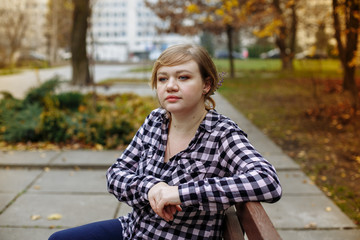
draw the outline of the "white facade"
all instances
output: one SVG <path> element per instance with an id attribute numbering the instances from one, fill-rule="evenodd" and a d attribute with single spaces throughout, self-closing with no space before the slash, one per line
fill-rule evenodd
<path id="1" fill-rule="evenodd" d="M 173 34 L 159 35 L 156 30 L 156 26 L 162 26 L 163 22 L 146 6 L 143 0 L 99 0 L 94 2 L 91 25 L 92 25 L 91 32 L 92 37 L 88 38 L 90 42 L 94 43 L 89 45 L 93 47 L 93 55 L 95 60 L 106 61 L 126 61 L 131 60 L 135 61 L 141 59 L 153 58 L 157 56 L 159 52 L 163 50 L 170 45 L 187 42 L 194 43 L 199 43 L 198 37 L 186 37 Z"/>

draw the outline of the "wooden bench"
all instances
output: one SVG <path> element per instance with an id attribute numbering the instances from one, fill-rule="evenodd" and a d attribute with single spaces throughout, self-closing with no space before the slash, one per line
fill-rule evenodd
<path id="1" fill-rule="evenodd" d="M 281 239 L 281 238 L 261 204 L 262 203 L 256 202 L 248 202 L 246 203 L 239 203 L 232 207 L 227 210 L 225 216 L 223 238 L 225 240 L 244 240 L 244 234 L 246 234 L 248 240 L 277 240 Z"/>

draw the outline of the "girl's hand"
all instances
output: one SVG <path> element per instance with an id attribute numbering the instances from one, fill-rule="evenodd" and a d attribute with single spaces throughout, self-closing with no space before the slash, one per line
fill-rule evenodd
<path id="1" fill-rule="evenodd" d="M 172 221 L 175 213 L 182 210 L 180 206 L 181 203 L 179 195 L 177 186 L 170 186 L 164 182 L 160 182 L 155 185 L 149 190 L 148 194 L 148 198 L 151 206 L 155 213 L 165 220 L 168 221 Z"/>

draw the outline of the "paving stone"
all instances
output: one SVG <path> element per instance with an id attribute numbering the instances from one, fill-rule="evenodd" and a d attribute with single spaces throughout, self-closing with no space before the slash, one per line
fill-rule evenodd
<path id="1" fill-rule="evenodd" d="M 0 193 L 0 212 L 3 211 L 3 210 L 7 205 L 8 204 L 16 197 L 17 193 Z M 1 237 L 0 239 L 2 239 Z"/>
<path id="2" fill-rule="evenodd" d="M 76 151 L 68 151 L 64 152 L 55 159 L 51 164 L 51 166 L 71 166 L 75 165 L 80 167 L 95 166 L 107 168 L 111 166 L 121 154 L 121 151 L 102 151 L 82 150 Z"/>
<path id="3" fill-rule="evenodd" d="M 0 215 L 0 226 L 21 227 L 48 227 L 53 226 L 72 227 L 98 221 L 110 219 L 114 217 L 118 202 L 112 195 L 98 194 L 45 194 L 36 194 L 28 193 L 21 196 L 7 209 Z M 47 220 L 48 216 L 56 213 L 61 214 L 62 218 L 59 220 Z M 40 214 L 41 218 L 37 220 L 31 220 L 31 216 Z"/>
<path id="4" fill-rule="evenodd" d="M 67 170 L 60 170 L 54 169 L 53 171 L 50 167 L 50 171 L 45 172 L 32 186 L 29 190 L 29 192 L 34 193 L 52 192 L 53 193 L 59 192 L 78 193 L 108 193 L 107 191 L 106 170 Z"/>
<path id="5" fill-rule="evenodd" d="M 301 171 L 278 171 L 278 174 L 283 191 L 283 196 L 288 195 L 311 195 L 318 194 L 316 195 L 321 195 L 324 193 Z"/>
<path id="6" fill-rule="evenodd" d="M 264 208 L 268 214 L 273 223 L 276 228 L 287 229 L 304 229 L 313 227 L 322 228 L 354 228 L 355 224 L 329 199 L 323 195 L 312 195 L 304 194 L 306 195 L 290 196 L 284 195 L 280 201 L 274 204 L 263 204 Z"/>
<path id="7" fill-rule="evenodd" d="M 30 240 L 44 240 L 48 239 L 51 234 L 57 231 L 59 231 L 59 229 L 30 228 L 10 228 L 0 227 L 0 239 L 5 240 L 25 240 L 23 239 Z"/>
<path id="8" fill-rule="evenodd" d="M 15 166 L 43 166 L 48 164 L 56 155 L 60 154 L 60 151 L 10 151 L 8 152 L 0 151 L 0 165 L 4 166 L 8 165 Z"/>
<path id="9" fill-rule="evenodd" d="M 287 231 L 282 230 L 278 231 L 283 240 L 295 240 L 293 239 L 300 240 L 359 240 L 360 238 L 360 230 L 356 230 L 352 229 L 351 230 L 345 229 L 347 230 L 305 230 L 301 231 L 289 230 L 285 230 Z"/>
<path id="10" fill-rule="evenodd" d="M 9 192 L 18 193 L 26 189 L 27 186 L 38 177 L 42 170 L 15 169 L 0 169 L 0 192 Z"/>
<path id="11" fill-rule="evenodd" d="M 283 153 L 276 153 L 264 152 L 262 155 L 272 164 L 274 165 L 277 171 L 285 170 L 289 170 L 300 169 L 299 165 L 292 159 L 290 157 Z"/>

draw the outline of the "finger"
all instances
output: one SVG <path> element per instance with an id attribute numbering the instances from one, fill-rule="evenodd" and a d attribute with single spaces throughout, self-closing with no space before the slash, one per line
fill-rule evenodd
<path id="1" fill-rule="evenodd" d="M 177 205 L 175 206 L 177 211 L 182 211 L 182 209 L 180 205 Z"/>

